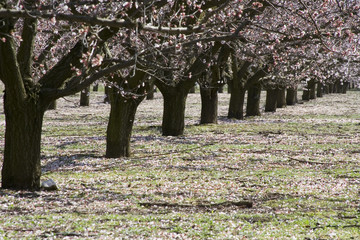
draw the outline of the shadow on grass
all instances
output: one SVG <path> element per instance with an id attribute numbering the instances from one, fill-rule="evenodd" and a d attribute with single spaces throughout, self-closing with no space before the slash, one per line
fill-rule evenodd
<path id="1" fill-rule="evenodd" d="M 62 156 L 60 156 L 56 159 L 47 163 L 45 164 L 47 165 L 42 166 L 42 172 L 43 174 L 49 172 L 58 170 L 58 169 L 63 167 L 80 166 L 93 165 L 85 162 L 88 162 L 86 161 L 82 161 L 82 160 L 90 158 L 97 158 L 102 157 L 95 153 L 89 153 L 83 154 L 79 153 L 81 154 L 77 154 Z M 48 156 L 50 157 L 42 157 L 42 159 L 51 158 L 53 158 L 53 156 Z"/>

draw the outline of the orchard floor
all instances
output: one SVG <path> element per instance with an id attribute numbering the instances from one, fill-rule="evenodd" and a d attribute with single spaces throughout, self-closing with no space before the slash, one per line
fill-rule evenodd
<path id="1" fill-rule="evenodd" d="M 198 94 L 190 94 L 187 102 L 185 135 L 180 137 L 165 137 L 161 135 L 162 99 L 158 93 L 153 101 L 145 101 L 139 106 L 132 138 L 132 158 L 104 159 L 106 127 L 110 106 L 102 103 L 102 93 L 92 93 L 91 107 L 78 107 L 78 96 L 58 100 L 58 109 L 46 112 L 43 129 L 42 148 L 43 181 L 50 178 L 57 182 L 60 190 L 52 192 L 41 191 L 35 192 L 0 190 L 0 239 L 55 239 L 285 239 L 360 239 L 360 91 L 352 91 L 347 94 L 331 94 L 319 99 L 289 107 L 240 121 L 226 119 L 229 94 L 220 94 L 219 121 L 217 125 L 198 125 L 200 113 L 200 98 Z M 0 150 L 3 154 L 4 138 L 4 113 L 0 106 Z M 252 202 L 252 208 L 240 206 L 241 201 Z"/>

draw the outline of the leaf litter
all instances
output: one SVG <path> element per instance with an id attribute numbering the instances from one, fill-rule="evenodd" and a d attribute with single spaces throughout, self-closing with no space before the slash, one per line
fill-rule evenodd
<path id="1" fill-rule="evenodd" d="M 299 105 L 278 109 L 276 113 L 266 113 L 261 116 L 240 120 L 226 119 L 229 94 L 219 94 L 219 125 L 198 125 L 200 113 L 200 99 L 198 94 L 190 94 L 187 101 L 185 135 L 178 137 L 161 137 L 162 97 L 157 93 L 154 101 L 145 101 L 140 105 L 136 117 L 132 139 L 132 156 L 128 158 L 108 159 L 103 157 L 106 144 L 106 127 L 110 106 L 102 102 L 102 93 L 91 93 L 91 107 L 78 108 L 78 95 L 58 100 L 58 109 L 46 112 L 43 129 L 42 152 L 43 180 L 54 179 L 60 189 L 53 192 L 40 191 L 35 192 L 0 190 L 0 238 L 11 238 L 128 239 L 304 239 L 347 239 L 360 237 L 359 225 L 360 143 L 360 92 L 352 91 L 347 94 L 334 94 Z M 4 136 L 4 115 L 0 114 L 0 134 Z M 241 202 L 252 203 L 250 209 L 238 206 Z M 2 152 L 4 141 L 1 137 L 0 144 Z"/>

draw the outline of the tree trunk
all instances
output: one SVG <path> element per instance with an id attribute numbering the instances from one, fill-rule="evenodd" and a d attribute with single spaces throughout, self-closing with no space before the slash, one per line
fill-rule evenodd
<path id="1" fill-rule="evenodd" d="M 110 99 L 109 94 L 111 92 L 111 88 L 109 86 L 105 85 L 104 92 L 104 103 L 110 103 Z"/>
<path id="2" fill-rule="evenodd" d="M 295 105 L 297 102 L 297 88 L 289 88 L 287 89 L 286 100 L 286 104 L 290 106 L 293 105 Z"/>
<path id="3" fill-rule="evenodd" d="M 99 85 L 98 83 L 97 83 L 93 85 L 93 91 L 96 92 L 98 91 Z"/>
<path id="4" fill-rule="evenodd" d="M 278 89 L 269 89 L 265 92 L 267 92 L 266 97 L 265 112 L 276 112 L 277 104 L 278 95 L 279 91 Z"/>
<path id="5" fill-rule="evenodd" d="M 165 91 L 163 88 L 162 92 L 164 103 L 163 117 L 162 128 L 162 134 L 165 136 L 178 136 L 183 134 L 185 125 L 184 120 L 185 122 L 185 110 L 186 100 L 188 92 L 185 88 L 167 86 Z"/>
<path id="6" fill-rule="evenodd" d="M 286 107 L 286 88 L 282 88 L 278 90 L 277 99 L 277 108 L 282 108 Z"/>
<path id="7" fill-rule="evenodd" d="M 133 125 L 136 112 L 138 106 L 145 97 L 140 97 L 136 99 L 131 98 L 129 99 L 125 98 L 118 93 L 112 90 L 111 99 L 111 107 L 109 120 L 107 128 L 106 149 L 106 157 L 111 158 L 126 157 L 130 157 L 130 142 L 132 130 Z"/>
<path id="8" fill-rule="evenodd" d="M 189 93 L 195 93 L 196 91 L 195 84 L 189 91 Z"/>
<path id="9" fill-rule="evenodd" d="M 81 90 L 80 97 L 80 106 L 89 106 L 90 100 L 90 86 L 86 88 L 82 91 Z"/>
<path id="10" fill-rule="evenodd" d="M 349 87 L 350 82 L 349 84 L 349 82 L 345 82 L 343 83 L 342 92 L 344 94 L 346 94 Z"/>
<path id="11" fill-rule="evenodd" d="M 234 88 L 234 86 L 231 86 L 231 93 L 229 107 L 228 114 L 228 118 L 243 119 L 244 115 L 243 117 L 244 100 L 246 91 L 243 87 Z"/>
<path id="12" fill-rule="evenodd" d="M 218 93 L 223 93 L 224 92 L 223 85 L 218 88 Z"/>
<path id="13" fill-rule="evenodd" d="M 146 100 L 152 100 L 154 99 L 154 95 L 155 89 L 154 82 L 155 81 L 151 80 L 147 82 L 146 83 L 146 89 L 147 91 Z"/>
<path id="14" fill-rule="evenodd" d="M 204 124 L 217 123 L 218 107 L 218 89 L 216 88 L 206 88 L 200 87 L 201 101 L 201 117 L 200 124 Z"/>
<path id="15" fill-rule="evenodd" d="M 316 96 L 320 98 L 321 97 L 323 97 L 323 84 L 319 82 L 318 81 L 317 86 Z"/>
<path id="16" fill-rule="evenodd" d="M 329 84 L 325 84 L 324 86 L 324 90 L 323 93 L 325 94 L 329 94 L 330 93 Z"/>
<path id="17" fill-rule="evenodd" d="M 303 91 L 302 100 L 305 101 L 309 101 L 310 99 L 310 90 L 308 89 L 304 89 Z"/>
<path id="18" fill-rule="evenodd" d="M 247 104 L 246 111 L 246 116 L 259 116 L 261 115 L 260 110 L 260 102 L 261 90 L 261 86 L 258 84 L 256 84 L 249 87 L 248 92 Z"/>
<path id="19" fill-rule="evenodd" d="M 20 105 L 16 105 L 10 100 L 4 97 L 4 107 L 6 119 L 5 141 L 4 158 L 2 170 L 2 188 L 11 189 L 38 190 L 40 187 L 41 170 L 40 155 L 41 136 L 43 117 L 46 107 L 42 108 L 39 104 L 34 102 L 40 100 L 28 100 Z"/>
<path id="20" fill-rule="evenodd" d="M 56 110 L 57 106 L 57 104 L 56 100 L 55 100 L 51 102 L 47 109 L 48 110 Z"/>
<path id="21" fill-rule="evenodd" d="M 329 91 L 330 95 L 332 93 L 334 93 L 334 84 L 330 84 L 328 85 L 329 87 Z"/>
<path id="22" fill-rule="evenodd" d="M 316 85 L 317 85 L 314 81 L 310 86 L 309 98 L 312 99 L 316 99 Z"/>

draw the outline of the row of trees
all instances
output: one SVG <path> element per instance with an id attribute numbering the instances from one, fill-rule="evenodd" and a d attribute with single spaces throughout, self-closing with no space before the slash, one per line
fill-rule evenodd
<path id="1" fill-rule="evenodd" d="M 132 124 L 137 108 L 154 83 L 164 97 L 163 135 L 182 135 L 184 127 L 184 112 L 187 95 L 196 82 L 200 84 L 204 109 L 212 109 L 212 113 L 203 110 L 202 123 L 216 121 L 216 90 L 227 82 L 232 90 L 228 117 L 242 119 L 243 115 L 244 94 L 248 91 L 248 98 L 247 115 L 257 115 L 261 87 L 272 93 L 283 93 L 285 88 L 294 93 L 300 81 L 309 85 L 309 91 L 316 82 L 318 86 L 325 86 L 340 82 L 357 80 L 359 56 L 359 13 L 360 5 L 357 1 L 313 0 L 284 1 L 278 0 L 220 0 L 200 1 L 170 0 L 142 0 L 123 1 L 101 0 L 66 1 L 41 0 L 13 1 L 0 0 L 0 79 L 5 86 L 4 105 L 6 123 L 5 144 L 2 172 L 2 188 L 39 189 L 41 175 L 40 152 L 41 131 L 44 113 L 54 100 L 87 89 L 94 81 L 103 80 L 111 87 L 111 109 L 107 133 L 106 157 L 128 156 Z M 296 99 L 289 94 L 289 101 Z"/>

